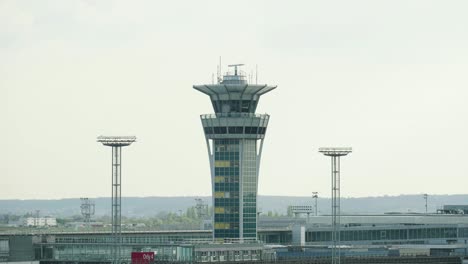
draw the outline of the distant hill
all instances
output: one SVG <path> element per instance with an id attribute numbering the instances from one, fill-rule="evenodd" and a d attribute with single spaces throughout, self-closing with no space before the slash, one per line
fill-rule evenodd
<path id="1" fill-rule="evenodd" d="M 411 212 L 415 213 L 419 212 L 421 213 L 425 212 L 425 201 L 422 195 L 402 195 L 398 196 L 386 196 L 374 197 L 352 198 L 341 198 L 341 210 L 343 214 L 349 213 L 366 214 L 370 214 L 374 213 L 378 214 L 390 212 L 402 212 L 406 213 Z M 267 196 L 259 196 L 259 207 L 262 212 L 273 211 L 277 211 L 284 214 L 288 205 L 315 205 L 311 197 Z M 428 212 L 435 212 L 444 205 L 453 204 L 468 204 L 468 193 L 461 195 L 430 195 L 428 199 Z M 331 199 L 327 198 L 318 198 L 318 211 L 323 214 L 330 214 Z"/>
<path id="2" fill-rule="evenodd" d="M 422 195 L 402 195 L 398 196 L 369 197 L 359 198 L 342 198 L 342 213 L 364 213 L 407 212 L 424 212 L 424 207 L 425 203 Z M 181 210 L 185 211 L 187 208 L 195 205 L 195 198 L 200 198 L 211 206 L 211 197 L 196 197 L 188 196 L 186 197 L 126 197 L 122 198 L 122 213 L 126 216 L 152 216 L 162 212 L 177 212 Z M 80 215 L 80 199 L 43 200 L 0 200 L 0 214 L 8 213 L 19 214 L 23 214 L 40 210 L 40 214 L 53 216 L 64 217 L 75 215 Z M 288 205 L 313 205 L 312 197 L 272 196 L 259 196 L 258 200 L 260 211 L 266 213 L 269 211 L 285 214 Z M 428 201 L 428 211 L 432 212 L 446 204 L 468 204 L 468 194 L 462 195 L 430 195 Z M 110 215 L 110 208 L 111 203 L 110 198 L 92 198 L 96 205 L 96 215 Z M 318 204 L 319 212 L 327 215 L 330 211 L 330 199 L 324 198 L 318 198 Z"/>

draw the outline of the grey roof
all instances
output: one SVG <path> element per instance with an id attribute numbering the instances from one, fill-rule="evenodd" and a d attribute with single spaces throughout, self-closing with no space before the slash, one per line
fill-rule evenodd
<path id="1" fill-rule="evenodd" d="M 232 85 L 228 84 L 208 84 L 206 85 L 194 85 L 193 88 L 197 90 L 210 96 L 230 95 L 234 95 L 234 94 L 242 96 L 250 97 L 255 95 L 259 96 L 264 94 L 276 88 L 278 86 L 270 86 L 266 84 L 259 85 L 259 84 Z"/>

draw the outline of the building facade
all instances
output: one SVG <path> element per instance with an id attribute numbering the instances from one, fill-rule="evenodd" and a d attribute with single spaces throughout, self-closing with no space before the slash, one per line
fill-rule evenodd
<path id="1" fill-rule="evenodd" d="M 23 225 L 26 226 L 42 227 L 47 226 L 57 226 L 56 218 L 52 217 L 28 217 L 24 219 L 24 221 Z"/>
<path id="2" fill-rule="evenodd" d="M 209 95 L 214 109 L 214 114 L 201 115 L 209 157 L 210 165 L 214 208 L 213 231 L 213 239 L 257 239 L 257 195 L 259 170 L 262 147 L 270 115 L 255 113 L 260 96 L 276 88 L 265 84 L 249 84 L 244 75 L 236 68 L 233 73 L 228 73 L 216 84 L 196 85 L 192 87 L 205 94 Z"/>
<path id="3" fill-rule="evenodd" d="M 306 225 L 299 229 L 289 226 L 278 227 L 265 229 L 261 221 L 258 232 L 259 243 L 212 243 L 212 231 L 206 230 L 142 231 L 123 231 L 121 257 L 122 262 L 128 263 L 132 252 L 155 252 L 155 259 L 159 261 L 207 261 L 211 262 L 226 261 L 265 260 L 268 256 L 259 256 L 267 253 L 267 249 L 274 249 L 278 256 L 287 257 L 330 257 L 331 233 L 331 226 L 316 226 L 312 224 Z M 386 256 L 394 251 L 401 255 L 450 256 L 468 257 L 468 216 L 461 216 L 456 219 L 460 224 L 409 224 L 395 223 L 368 225 L 363 222 L 363 225 L 343 226 L 341 233 L 344 254 L 348 256 Z M 111 263 L 112 236 L 110 232 L 44 232 L 39 233 L 0 233 L 0 261 L 6 262 L 39 260 L 43 263 L 54 263 L 58 264 L 74 262 L 81 263 Z M 372 221 L 373 217 L 369 217 L 368 222 Z M 441 217 L 441 221 L 447 218 Z"/>

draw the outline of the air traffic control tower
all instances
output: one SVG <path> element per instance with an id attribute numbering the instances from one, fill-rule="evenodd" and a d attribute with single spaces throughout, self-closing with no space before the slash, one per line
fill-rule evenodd
<path id="1" fill-rule="evenodd" d="M 205 94 L 209 95 L 214 109 L 214 114 L 201 115 L 209 157 L 210 164 L 214 210 L 213 229 L 213 236 L 215 240 L 229 239 L 252 240 L 257 240 L 257 198 L 259 169 L 263 143 L 265 136 L 269 119 L 269 114 L 256 114 L 255 112 L 261 96 L 277 87 L 264 84 L 248 84 L 245 74 L 238 69 L 241 64 L 236 65 L 230 65 L 234 71 L 219 78 L 217 84 L 194 85 L 193 88 Z"/>

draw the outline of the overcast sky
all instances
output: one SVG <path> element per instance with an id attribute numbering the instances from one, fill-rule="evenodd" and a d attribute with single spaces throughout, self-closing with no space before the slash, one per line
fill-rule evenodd
<path id="1" fill-rule="evenodd" d="M 209 164 L 199 115 L 213 112 L 208 96 L 194 90 L 191 85 L 210 83 L 221 55 L 223 64 L 244 63 L 247 73 L 259 67 L 258 81 L 279 87 L 261 98 L 257 112 L 271 114 L 260 170 L 259 195 L 306 196 L 317 190 L 322 197 L 330 196 L 330 160 L 317 152 L 320 146 L 350 146 L 355 151 L 342 161 L 342 196 L 353 197 L 425 193 L 432 194 L 466 194 L 468 183 L 468 14 L 468 1 L 393 0 L 341 1 L 214 1 L 10 1 L 0 0 L 0 199 L 98 197 L 111 196 L 111 150 L 95 142 L 98 135 L 136 135 L 139 141 L 123 151 L 123 196 L 160 196 L 211 195 Z"/>

